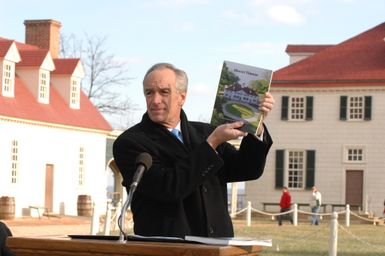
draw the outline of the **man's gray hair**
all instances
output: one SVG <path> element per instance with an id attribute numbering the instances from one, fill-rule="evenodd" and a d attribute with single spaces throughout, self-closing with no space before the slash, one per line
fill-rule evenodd
<path id="1" fill-rule="evenodd" d="M 146 72 L 146 73 L 143 80 L 143 86 L 144 84 L 146 79 L 150 73 L 156 70 L 169 69 L 173 71 L 175 73 L 176 77 L 176 87 L 179 92 L 187 92 L 188 86 L 188 78 L 186 72 L 182 70 L 177 68 L 173 65 L 169 63 L 158 63 L 154 65 Z"/>

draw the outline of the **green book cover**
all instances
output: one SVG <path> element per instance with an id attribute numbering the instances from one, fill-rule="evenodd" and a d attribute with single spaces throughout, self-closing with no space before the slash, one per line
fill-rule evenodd
<path id="1" fill-rule="evenodd" d="M 211 124 L 215 126 L 240 120 L 243 120 L 246 124 L 240 129 L 254 135 L 263 120 L 263 116 L 259 108 L 260 102 L 265 93 L 269 91 L 273 72 L 270 70 L 238 63 L 228 61 L 224 61 L 222 68 L 211 120 Z"/>

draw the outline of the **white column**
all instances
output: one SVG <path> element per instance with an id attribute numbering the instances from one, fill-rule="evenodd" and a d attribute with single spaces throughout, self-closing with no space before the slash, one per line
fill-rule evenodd
<path id="1" fill-rule="evenodd" d="M 91 235 L 96 235 L 99 231 L 99 215 L 96 210 L 95 203 L 93 202 L 92 216 L 91 227 L 91 232 L 90 230 Z"/>
<path id="2" fill-rule="evenodd" d="M 345 223 L 346 227 L 349 227 L 350 225 L 350 205 L 348 204 L 347 203 L 346 208 Z"/>
<path id="3" fill-rule="evenodd" d="M 335 212 L 333 212 L 331 218 L 330 226 L 329 245 L 329 256 L 337 256 L 337 251 L 338 233 L 338 214 Z"/>
<path id="4" fill-rule="evenodd" d="M 295 204 L 293 206 L 294 209 L 292 210 L 294 210 L 293 215 L 293 225 L 296 226 L 298 225 L 298 206 L 299 205 Z"/>
<path id="5" fill-rule="evenodd" d="M 247 206 L 247 217 L 246 215 L 247 219 L 247 226 L 251 226 L 251 203 L 252 202 L 248 201 Z"/>
<path id="6" fill-rule="evenodd" d="M 238 183 L 234 182 L 231 185 L 231 217 L 235 217 L 235 214 L 237 210 L 237 184 Z"/>
<path id="7" fill-rule="evenodd" d="M 108 199 L 107 202 L 107 206 L 104 227 L 104 235 L 109 235 L 110 233 L 111 214 L 111 199 Z"/>

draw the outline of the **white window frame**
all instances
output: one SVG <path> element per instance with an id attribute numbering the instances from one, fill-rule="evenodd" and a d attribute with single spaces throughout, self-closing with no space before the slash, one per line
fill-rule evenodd
<path id="1" fill-rule="evenodd" d="M 78 163 L 78 185 L 80 186 L 84 186 L 85 184 L 85 150 L 84 146 L 80 146 L 79 148 Z"/>
<path id="2" fill-rule="evenodd" d="M 296 149 L 291 149 L 289 150 L 285 150 L 285 161 L 286 165 L 284 167 L 284 185 L 291 189 L 292 190 L 301 190 L 305 189 L 306 185 L 306 150 Z M 300 162 L 294 163 L 291 161 L 296 159 L 300 160 Z M 301 181 L 293 179 L 296 177 L 300 177 Z M 299 167 L 297 166 L 295 168 L 290 166 L 291 165 L 300 165 Z M 292 157 L 291 154 L 297 154 L 297 157 Z M 299 153 L 300 154 L 302 155 L 300 159 L 298 158 Z M 294 175 L 295 172 L 301 172 L 299 175 L 298 173 Z M 298 184 L 295 187 L 294 184 Z M 299 187 L 298 183 L 300 183 Z M 291 180 L 289 179 L 294 178 Z"/>
<path id="3" fill-rule="evenodd" d="M 15 71 L 15 63 L 8 61 L 4 60 L 3 62 L 2 69 L 2 95 L 6 97 L 14 97 Z"/>
<path id="4" fill-rule="evenodd" d="M 348 96 L 347 109 L 347 120 L 354 121 L 360 121 L 364 120 L 365 114 L 365 97 L 363 96 Z"/>
<path id="5" fill-rule="evenodd" d="M 50 74 L 49 72 L 44 70 L 40 70 L 39 74 L 39 78 L 38 97 L 38 101 L 41 103 L 49 104 L 49 94 Z"/>
<path id="6" fill-rule="evenodd" d="M 304 96 L 290 96 L 289 99 L 289 103 L 288 116 L 289 120 L 294 121 L 305 121 L 306 119 L 306 97 Z"/>
<path id="7" fill-rule="evenodd" d="M 358 164 L 366 163 L 366 147 L 363 145 L 344 145 L 343 148 L 343 163 Z"/>
<path id="8" fill-rule="evenodd" d="M 71 78 L 70 95 L 70 107 L 75 109 L 79 109 L 80 107 L 80 79 Z"/>
<path id="9" fill-rule="evenodd" d="M 19 144 L 18 140 L 12 140 L 11 143 L 10 153 L 11 163 L 11 184 L 16 184 L 18 183 L 19 165 Z"/>

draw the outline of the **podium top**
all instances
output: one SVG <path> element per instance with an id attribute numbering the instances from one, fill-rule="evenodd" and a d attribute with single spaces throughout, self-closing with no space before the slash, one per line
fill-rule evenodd
<path id="1" fill-rule="evenodd" d="M 7 247 L 17 256 L 29 256 L 33 255 L 40 256 L 64 256 L 69 255 L 96 256 L 107 255 L 111 254 L 117 256 L 135 256 L 147 256 L 151 255 L 160 256 L 180 256 L 184 255 L 199 256 L 204 255 L 215 256 L 250 255 L 258 255 L 262 250 L 262 246 L 246 246 L 242 247 L 226 246 L 219 246 L 185 243 L 149 242 L 144 242 L 130 241 L 126 243 L 120 243 L 119 241 L 83 240 L 74 240 L 67 238 L 37 238 L 15 237 L 8 237 L 6 243 Z"/>

